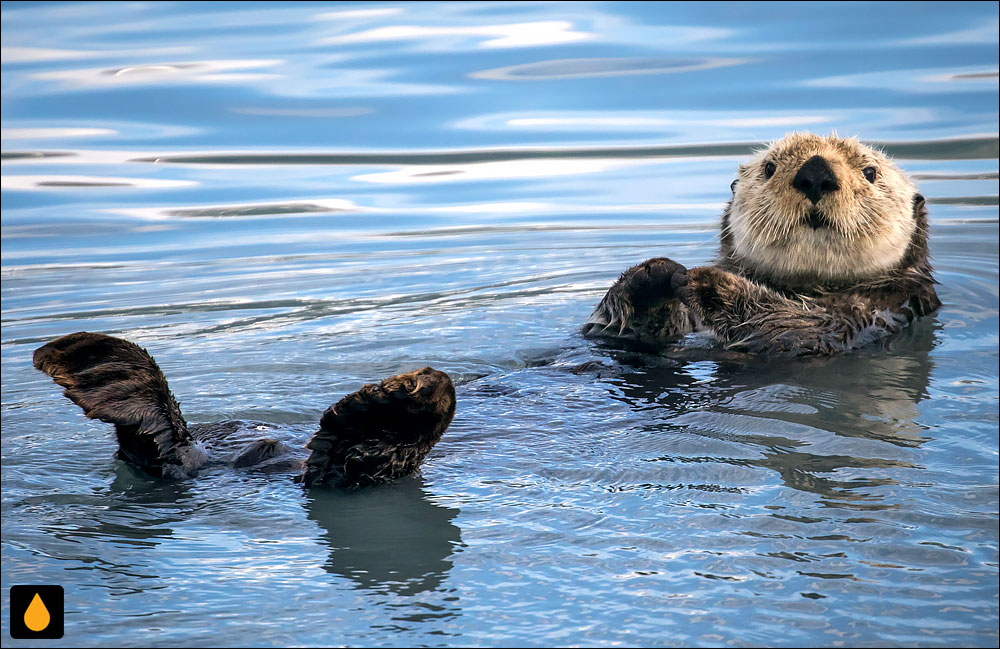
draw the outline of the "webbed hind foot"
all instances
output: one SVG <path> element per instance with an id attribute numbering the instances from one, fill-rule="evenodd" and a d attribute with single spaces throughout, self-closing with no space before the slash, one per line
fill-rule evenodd
<path id="1" fill-rule="evenodd" d="M 65 389 L 64 395 L 81 407 L 87 417 L 114 424 L 119 445 L 118 456 L 157 477 L 185 477 L 205 463 L 205 454 L 193 441 L 179 407 L 170 390 L 165 377 L 153 359 L 144 349 L 129 341 L 97 333 L 77 332 L 52 341 L 34 351 L 33 364 Z"/>
<path id="2" fill-rule="evenodd" d="M 364 486 L 386 482 L 415 472 L 452 420 L 455 410 L 455 390 L 448 374 L 426 367 L 420 370 L 387 378 L 377 385 L 369 384 L 327 409 L 320 422 L 320 429 L 306 447 L 312 451 L 305 463 L 305 471 L 295 480 L 308 486 L 323 484 L 340 487 Z"/>

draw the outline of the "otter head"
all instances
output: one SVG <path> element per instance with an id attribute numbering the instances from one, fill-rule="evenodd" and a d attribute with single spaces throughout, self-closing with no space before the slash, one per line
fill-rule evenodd
<path id="1" fill-rule="evenodd" d="M 736 258 L 747 270 L 780 283 L 854 280 L 875 276 L 896 266 L 902 260 L 917 228 L 917 206 L 923 206 L 923 198 L 912 183 L 884 155 L 852 138 L 822 137 L 807 133 L 794 133 L 781 139 L 740 167 L 738 180 L 733 183 L 733 197 L 723 226 L 724 252 Z"/>

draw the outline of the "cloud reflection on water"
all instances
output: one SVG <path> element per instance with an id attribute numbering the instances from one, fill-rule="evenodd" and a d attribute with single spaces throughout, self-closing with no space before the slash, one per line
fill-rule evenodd
<path id="1" fill-rule="evenodd" d="M 272 68 L 281 64 L 282 60 L 272 59 L 233 59 L 229 60 L 214 60 L 192 61 L 167 64 L 154 64 L 130 65 L 114 68 L 93 68 L 47 71 L 33 74 L 31 78 L 48 81 L 57 81 L 75 85 L 92 86 L 118 85 L 123 83 L 136 84 L 164 84 L 194 81 L 198 82 L 239 83 L 276 78 L 276 74 L 257 72 L 248 73 L 243 71 L 264 68 Z"/>
<path id="2" fill-rule="evenodd" d="M 148 178 L 74 175 L 53 175 L 3 175 L 0 184 L 4 190 L 19 190 L 24 191 L 52 189 L 56 188 L 67 189 L 75 189 L 91 187 L 109 188 L 113 187 L 122 188 L 157 189 L 187 187 L 199 185 L 198 181 L 188 180 L 156 179 Z"/>
<path id="3" fill-rule="evenodd" d="M 327 45 L 409 40 L 436 40 L 435 46 L 439 48 L 442 44 L 439 39 L 470 37 L 483 37 L 476 47 L 485 48 L 501 48 L 528 47 L 565 44 L 592 38 L 592 34 L 573 30 L 573 23 L 566 21 L 540 21 L 508 24 L 488 25 L 429 26 L 409 25 L 385 26 L 359 32 L 323 38 L 318 43 Z"/>
<path id="4" fill-rule="evenodd" d="M 712 57 L 702 58 L 638 58 L 608 57 L 596 58 L 559 59 L 528 63 L 474 72 L 468 76 L 473 78 L 497 80 L 531 80 L 564 79 L 630 75 L 666 74 L 701 71 L 716 68 L 740 65 L 750 62 L 750 59 Z"/>

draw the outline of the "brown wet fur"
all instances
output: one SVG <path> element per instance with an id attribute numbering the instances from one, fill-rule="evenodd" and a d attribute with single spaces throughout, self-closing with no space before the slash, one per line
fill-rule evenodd
<path id="1" fill-rule="evenodd" d="M 605 313 L 616 315 L 599 321 L 593 319 L 584 325 L 583 334 L 591 336 L 606 336 L 626 338 L 649 344 L 671 341 L 696 329 L 698 325 L 696 316 L 684 303 L 677 299 L 671 288 L 671 279 L 674 273 L 686 271 L 683 266 L 667 258 L 653 258 L 626 270 L 595 310 L 594 314 Z"/>
<path id="2" fill-rule="evenodd" d="M 64 394 L 83 409 L 85 416 L 114 424 L 119 444 L 118 456 L 152 475 L 167 478 L 180 478 L 192 475 L 208 460 L 192 435 L 159 367 L 147 351 L 131 342 L 102 334 L 79 332 L 54 340 L 34 352 L 34 365 L 65 389 Z M 311 453 L 296 481 L 309 486 L 328 485 L 346 487 L 384 483 L 415 472 L 451 422 L 455 411 L 455 389 L 447 374 L 428 367 L 389 378 L 376 385 L 368 385 L 342 399 L 323 414 L 319 430 L 307 446 Z M 266 463 L 292 450 L 286 445 L 274 439 L 261 439 L 248 444 L 228 462 L 239 469 Z"/>
<path id="3" fill-rule="evenodd" d="M 886 157 L 855 140 L 795 133 L 782 139 L 741 167 L 732 198 L 723 215 L 720 252 L 715 265 L 687 269 L 666 258 L 656 258 L 627 270 L 608 292 L 584 326 L 583 334 L 669 343 L 692 330 L 711 330 L 728 349 L 758 354 L 793 355 L 833 355 L 897 333 L 916 318 L 930 314 L 940 306 L 927 250 L 928 221 L 925 200 L 913 184 Z M 823 158 L 838 184 L 815 202 L 794 185 L 797 173 L 814 156 Z M 874 183 L 863 174 L 866 168 L 875 170 Z M 771 177 L 764 172 L 767 164 L 774 165 Z"/>
<path id="4" fill-rule="evenodd" d="M 192 439 L 179 408 L 159 367 L 144 349 L 128 341 L 100 334 L 79 332 L 64 336 L 37 349 L 32 357 L 34 366 L 47 374 L 59 385 L 65 388 L 64 395 L 82 408 L 87 417 L 114 424 L 119 445 L 118 456 L 155 476 L 187 471 L 185 450 L 191 447 Z"/>
<path id="5" fill-rule="evenodd" d="M 298 481 L 308 485 L 323 483 L 340 487 L 364 486 L 389 481 L 414 472 L 449 425 L 455 413 L 455 389 L 446 373 L 426 368 L 386 379 L 377 385 L 369 384 L 342 399 L 323 414 L 319 430 L 307 446 L 312 452 Z"/>

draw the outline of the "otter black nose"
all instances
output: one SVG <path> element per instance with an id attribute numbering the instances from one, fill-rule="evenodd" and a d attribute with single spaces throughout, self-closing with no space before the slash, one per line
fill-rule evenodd
<path id="1" fill-rule="evenodd" d="M 806 161 L 796 174 L 791 185 L 803 193 L 815 204 L 826 194 L 837 191 L 840 187 L 835 175 L 823 157 L 816 155 Z"/>

